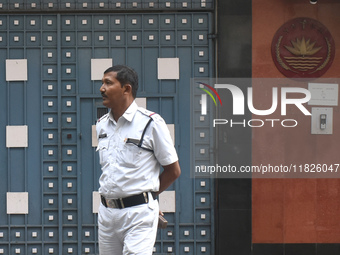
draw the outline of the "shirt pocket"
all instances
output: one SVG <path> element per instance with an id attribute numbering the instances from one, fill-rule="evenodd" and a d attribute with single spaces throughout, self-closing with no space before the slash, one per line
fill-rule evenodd
<path id="1" fill-rule="evenodd" d="M 130 168 L 134 168 L 139 166 L 139 163 L 141 158 L 142 150 L 144 150 L 140 148 L 136 145 L 129 143 L 124 143 L 120 152 L 120 161 L 121 161 L 123 166 Z"/>
<path id="2" fill-rule="evenodd" d="M 98 144 L 96 151 L 100 152 L 99 153 L 99 162 L 102 167 L 104 167 L 108 162 L 109 152 L 108 154 L 109 139 L 107 138 L 100 138 Z"/>

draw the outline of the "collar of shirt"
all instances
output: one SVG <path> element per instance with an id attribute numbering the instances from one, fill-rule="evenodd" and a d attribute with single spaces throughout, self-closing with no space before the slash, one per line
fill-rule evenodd
<path id="1" fill-rule="evenodd" d="M 138 106 L 136 102 L 134 101 L 133 101 L 124 113 L 118 120 L 119 123 L 119 119 L 123 118 L 128 121 L 131 122 L 136 113 L 138 109 Z M 117 124 L 117 123 L 114 119 L 111 111 L 110 109 L 109 118 L 116 126 Z"/>

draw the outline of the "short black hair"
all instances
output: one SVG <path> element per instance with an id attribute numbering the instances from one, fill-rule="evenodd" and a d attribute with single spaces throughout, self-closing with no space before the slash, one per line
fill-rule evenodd
<path id="1" fill-rule="evenodd" d="M 138 75 L 136 71 L 129 67 L 124 65 L 116 65 L 114 66 L 113 66 L 104 71 L 104 74 L 111 72 L 116 72 L 116 79 L 120 82 L 122 87 L 127 84 L 130 84 L 132 88 L 132 94 L 133 98 L 136 98 L 137 94 L 138 86 Z"/>

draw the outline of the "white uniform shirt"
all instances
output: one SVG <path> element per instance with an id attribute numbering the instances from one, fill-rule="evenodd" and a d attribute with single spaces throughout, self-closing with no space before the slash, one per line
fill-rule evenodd
<path id="1" fill-rule="evenodd" d="M 177 161 L 178 159 L 169 131 L 162 117 L 157 114 L 151 116 L 153 120 L 147 128 L 144 137 L 142 146 L 154 151 L 153 152 L 143 149 L 131 143 L 126 143 L 128 138 L 133 139 L 140 140 L 144 129 L 150 118 L 151 112 L 143 108 L 138 107 L 134 101 L 116 123 L 110 111 L 97 122 L 96 127 L 98 142 L 97 152 L 98 150 L 102 172 L 99 180 L 100 186 L 99 190 L 100 194 L 110 199 L 116 199 L 138 194 L 149 191 L 159 191 L 159 183 L 160 165 L 168 165 Z"/>

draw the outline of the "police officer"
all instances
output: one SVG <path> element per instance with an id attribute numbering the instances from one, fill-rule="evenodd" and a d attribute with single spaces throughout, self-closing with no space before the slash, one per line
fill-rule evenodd
<path id="1" fill-rule="evenodd" d="M 148 255 L 152 254 L 157 232 L 159 208 L 156 196 L 170 186 L 179 176 L 181 172 L 176 152 L 168 129 L 161 116 L 138 106 L 135 101 L 138 85 L 138 77 L 135 71 L 127 66 L 117 65 L 107 69 L 104 73 L 100 90 L 104 105 L 110 109 L 108 113 L 98 120 L 96 127 L 98 140 L 98 149 L 102 173 L 99 180 L 100 185 L 101 203 L 98 216 L 99 236 L 99 247 L 100 255 L 125 255 L 129 254 Z M 160 175 L 160 165 L 164 169 Z"/>

